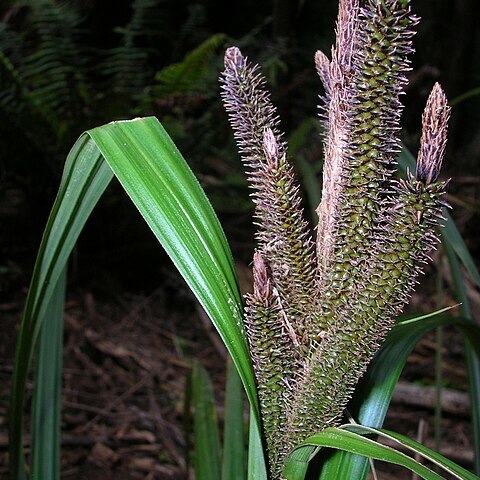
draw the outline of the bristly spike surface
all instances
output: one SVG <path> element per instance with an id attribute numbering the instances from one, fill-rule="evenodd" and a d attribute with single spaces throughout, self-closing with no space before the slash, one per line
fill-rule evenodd
<path id="1" fill-rule="evenodd" d="M 409 3 L 395 0 L 367 0 L 359 10 L 355 29 L 347 29 L 355 38 L 349 62 L 345 50 L 340 58 L 351 67 L 343 82 L 332 86 L 326 148 L 326 164 L 339 170 L 335 194 L 331 195 L 332 180 L 324 186 L 324 195 L 319 210 L 320 223 L 317 246 L 321 294 L 319 308 L 327 326 L 320 344 L 311 354 L 298 381 L 296 399 L 288 415 L 290 435 L 299 442 L 316 430 L 307 430 L 304 425 L 315 425 L 316 418 L 328 425 L 335 424 L 357 382 L 385 335 L 393 324 L 393 318 L 406 302 L 419 269 L 416 265 L 424 259 L 422 252 L 430 249 L 435 239 L 427 230 L 432 228 L 428 218 L 438 216 L 441 207 L 438 199 L 444 187 L 430 188 L 428 194 L 418 185 L 409 186 L 410 195 L 405 195 L 391 178 L 398 149 L 398 135 L 401 106 L 399 97 L 406 83 L 405 72 L 410 68 L 407 54 L 412 51 L 412 28 L 418 21 L 410 12 Z M 337 142 L 337 149 L 331 150 L 339 131 L 344 144 Z M 340 7 L 339 25 L 346 20 L 342 17 L 348 9 Z M 341 115 L 342 109 L 349 111 L 346 120 Z M 335 359 L 335 370 L 330 367 L 331 358 Z M 333 101 L 336 94 L 344 103 Z M 428 195 L 428 201 L 424 202 L 421 195 Z M 336 57 L 334 49 L 332 68 Z"/>
<path id="2" fill-rule="evenodd" d="M 435 230 L 446 204 L 442 199 L 446 183 L 437 180 L 444 157 L 450 109 L 441 87 L 436 83 L 429 97 L 423 116 L 423 130 L 415 176 L 409 173 L 406 180 L 394 179 L 395 159 L 399 149 L 400 117 L 403 108 L 399 98 L 406 84 L 405 73 L 410 69 L 413 29 L 418 20 L 410 11 L 410 0 L 340 0 L 337 24 L 337 38 L 330 62 L 321 51 L 315 57 L 316 68 L 325 90 L 325 163 L 322 201 L 317 210 L 319 218 L 315 258 L 311 236 L 301 208 L 299 192 L 279 128 L 279 122 L 257 65 L 252 67 L 236 46 L 227 50 L 222 80 L 223 98 L 252 185 L 258 225 L 258 249 L 254 257 L 254 293 L 246 296 L 245 326 L 257 383 L 270 479 L 281 479 L 284 459 L 292 448 L 311 434 L 338 423 L 359 379 L 410 296 L 421 272 L 438 240 Z"/>
<path id="3" fill-rule="evenodd" d="M 447 138 L 447 127 L 451 109 L 448 105 L 447 99 L 440 85 L 436 82 L 430 94 L 423 114 L 422 121 L 423 130 L 420 145 L 420 149 L 417 162 L 417 170 L 416 175 L 417 179 L 426 183 L 427 185 L 435 182 L 439 174 L 445 153 Z"/>
<path id="4" fill-rule="evenodd" d="M 222 86 L 222 98 L 232 126 L 236 140 L 246 166 L 251 168 L 254 176 L 252 180 L 256 182 L 255 170 L 262 162 L 264 157 L 263 146 L 263 138 L 265 129 L 270 128 L 275 137 L 280 156 L 285 153 L 286 147 L 282 139 L 282 135 L 279 130 L 279 122 L 275 108 L 272 104 L 265 86 L 265 80 L 259 73 L 259 65 L 251 65 L 237 47 L 230 47 L 225 53 L 225 69 L 221 78 Z"/>
<path id="5" fill-rule="evenodd" d="M 288 444 L 277 435 L 279 430 L 285 431 L 286 406 L 290 397 L 282 387 L 278 396 L 271 392 L 275 389 L 292 383 L 293 374 L 299 367 L 296 362 L 304 349 L 309 349 L 304 343 L 309 341 L 304 329 L 311 324 L 315 308 L 315 298 L 318 292 L 315 275 L 316 271 L 313 242 L 307 223 L 304 219 L 298 187 L 295 183 L 293 169 L 286 157 L 286 147 L 279 129 L 279 122 L 265 86 L 265 81 L 256 65 L 252 66 L 242 55 L 238 48 L 233 47 L 227 50 L 225 57 L 225 70 L 222 76 L 222 96 L 242 158 L 248 170 L 248 178 L 252 187 L 255 212 L 259 227 L 257 234 L 259 245 L 254 264 L 256 287 L 256 294 L 247 297 L 245 324 L 258 387 L 264 432 L 266 436 L 271 471 L 281 472 L 281 466 Z M 264 277 L 265 265 L 268 265 L 269 301 L 267 306 L 262 300 L 260 280 Z M 288 372 L 282 366 L 289 365 Z"/>
<path id="6" fill-rule="evenodd" d="M 317 209 L 319 219 L 317 233 L 317 259 L 320 271 L 320 280 L 322 280 L 322 274 L 327 267 L 328 259 L 331 258 L 334 241 L 333 235 L 337 225 L 339 202 L 339 192 L 342 188 L 344 174 L 347 162 L 348 132 L 350 121 L 349 114 L 352 103 L 352 90 L 350 86 L 352 79 L 352 67 L 353 53 L 358 46 L 357 35 L 359 4 L 358 0 L 340 0 L 337 24 L 337 38 L 335 47 L 332 51 L 332 59 L 329 65 L 329 90 L 327 94 L 328 110 L 325 116 L 325 160 L 323 174 L 323 181 L 322 200 Z"/>
<path id="7" fill-rule="evenodd" d="M 246 295 L 245 326 L 258 389 L 262 420 L 262 428 L 268 456 L 269 468 L 274 478 L 281 478 L 281 467 L 289 449 L 289 444 L 279 432 L 284 432 L 286 428 L 286 406 L 290 400 L 292 393 L 289 389 L 288 379 L 292 377 L 293 370 L 301 366 L 294 361 L 296 355 L 293 345 L 283 323 L 281 310 L 275 290 L 272 286 L 270 277 L 264 258 L 258 251 L 254 255 L 253 273 L 254 279 L 254 293 Z"/>
<path id="8" fill-rule="evenodd" d="M 222 77 L 222 97 L 244 161 L 249 170 L 249 178 L 253 191 L 253 199 L 256 205 L 255 213 L 260 227 L 257 236 L 259 243 L 259 251 L 268 263 L 271 271 L 273 286 L 277 290 L 282 309 L 290 320 L 294 333 L 301 337 L 305 329 L 304 325 L 310 321 L 313 308 L 312 301 L 317 292 L 315 276 L 315 259 L 313 253 L 313 242 L 307 223 L 304 219 L 298 187 L 295 183 L 293 169 L 286 157 L 286 148 L 279 130 L 279 122 L 265 86 L 265 80 L 259 73 L 258 65 L 252 66 L 241 54 L 239 48 L 233 47 L 227 50 L 225 63 L 226 67 Z"/>
<path id="9" fill-rule="evenodd" d="M 388 189 L 388 180 L 394 170 L 395 157 L 398 152 L 398 134 L 400 114 L 402 107 L 399 97 L 406 82 L 404 73 L 409 67 L 409 60 L 405 53 L 412 50 L 411 39 L 413 34 L 412 29 L 418 19 L 410 14 L 409 7 L 403 7 L 395 0 L 367 0 L 363 9 L 353 5 L 345 6 L 339 13 L 339 28 L 342 23 L 348 23 L 343 17 L 345 11 L 352 11 L 351 18 L 355 19 L 355 28 L 350 26 L 346 29 L 355 39 L 344 40 L 342 55 L 336 54 L 332 62 L 333 68 L 340 57 L 344 63 L 336 66 L 342 73 L 341 80 L 332 87 L 328 128 L 324 177 L 324 189 L 319 211 L 319 225 L 317 247 L 322 279 L 324 271 L 334 269 L 337 262 L 343 262 L 343 245 L 347 245 L 361 256 L 370 252 L 369 244 L 375 233 L 376 220 L 382 208 L 382 192 Z M 347 60 L 345 51 L 350 52 L 351 57 Z M 340 131 L 342 141 L 336 140 Z M 335 97 L 342 98 L 341 102 L 335 101 Z M 355 48 L 349 46 L 353 41 Z"/>

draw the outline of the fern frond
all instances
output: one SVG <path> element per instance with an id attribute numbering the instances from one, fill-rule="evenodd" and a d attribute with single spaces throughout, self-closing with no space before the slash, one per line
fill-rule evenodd
<path id="1" fill-rule="evenodd" d="M 170 65 L 158 72 L 155 76 L 156 85 L 150 87 L 151 95 L 159 98 L 173 94 L 177 94 L 187 92 L 199 92 L 206 93 L 211 91 L 211 87 L 210 82 L 205 81 L 213 78 L 212 61 L 217 54 L 219 48 L 225 43 L 227 36 L 221 32 L 208 38 L 204 41 L 196 48 L 185 56 L 181 62 Z"/>
<path id="2" fill-rule="evenodd" d="M 81 109 L 79 105 L 86 101 L 85 94 L 86 83 L 81 68 L 82 49 L 79 44 L 80 31 L 78 27 L 80 20 L 73 10 L 56 3 L 46 1 L 32 2 L 31 11 L 32 41 L 35 45 L 35 49 L 25 57 L 24 63 L 19 67 L 24 83 L 29 86 L 32 95 L 46 113 L 56 118 L 56 123 L 60 125 Z"/>
<path id="3" fill-rule="evenodd" d="M 150 83 L 154 75 L 154 70 L 150 58 L 152 53 L 151 46 L 158 44 L 168 25 L 164 13 L 164 0 L 134 0 L 131 5 L 132 14 L 127 24 L 123 27 L 117 27 L 116 31 L 121 37 L 119 44 L 108 51 L 105 59 L 100 65 L 99 73 L 108 79 L 110 91 L 124 98 L 124 101 L 142 97 L 144 88 Z"/>

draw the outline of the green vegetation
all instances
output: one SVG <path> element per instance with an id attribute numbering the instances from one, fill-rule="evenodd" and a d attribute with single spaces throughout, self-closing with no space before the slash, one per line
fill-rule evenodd
<path id="1" fill-rule="evenodd" d="M 415 17 L 410 13 L 409 0 L 363 0 L 341 0 L 336 41 L 331 60 L 318 51 L 315 63 L 325 91 L 324 125 L 325 151 L 323 193 L 317 212 L 320 220 L 315 241 L 303 213 L 301 196 L 277 115 L 258 66 L 252 65 L 235 46 L 226 50 L 222 97 L 253 189 L 258 245 L 254 258 L 254 293 L 247 295 L 244 309 L 228 242 L 207 196 L 163 126 L 153 117 L 113 122 L 83 133 L 71 149 L 37 257 L 17 343 L 10 413 L 10 462 L 13 479 L 60 479 L 60 386 L 64 299 L 68 259 L 90 214 L 115 176 L 214 323 L 236 367 L 229 366 L 222 454 L 210 379 L 201 365 L 193 364 L 191 383 L 196 438 L 194 467 L 198 480 L 239 479 L 366 478 L 370 458 L 400 464 L 426 479 L 450 478 L 473 479 L 478 477 L 414 441 L 381 428 L 392 394 L 408 354 L 427 330 L 454 324 L 465 335 L 476 447 L 480 446 L 479 381 L 480 330 L 472 321 L 460 264 L 480 286 L 480 276 L 462 238 L 444 208 L 445 182 L 438 180 L 445 151 L 449 106 L 440 85 L 435 85 L 425 107 L 417 167 L 397 139 L 401 108 L 399 97 L 405 85 Z M 28 11 L 45 20 L 45 28 L 38 27 L 40 55 L 29 57 L 24 75 L 4 53 L 0 58 L 7 84 L 16 86 L 16 96 L 1 95 L 4 112 L 13 112 L 20 98 L 25 122 L 40 122 L 38 131 L 26 128 L 36 149 L 47 152 L 70 135 L 79 118 L 69 114 L 83 110 L 92 91 L 81 69 L 66 70 L 56 54 L 58 18 L 70 34 L 62 37 L 64 56 L 73 55 L 78 17 L 62 14 L 56 2 L 32 3 Z M 102 70 L 111 80 L 110 99 L 129 98 L 134 109 L 153 108 L 162 100 L 192 94 L 214 97 L 209 84 L 218 49 L 228 38 L 222 34 L 211 35 L 177 62 L 159 70 L 153 81 L 130 74 L 149 58 L 136 44 L 136 36 L 157 31 L 157 24 L 146 28 L 157 4 L 153 0 L 133 2 L 132 17 L 123 33 L 123 49 L 112 51 Z M 440 236 L 447 254 L 463 317 L 447 316 L 448 307 L 423 317 L 395 320 L 411 294 L 417 275 Z M 27 469 L 23 449 L 26 382 L 33 362 L 35 366 L 31 453 Z M 242 383 L 250 405 L 250 419 L 247 469 L 244 458 Z M 371 433 L 385 437 L 434 464 L 432 468 L 376 440 Z M 317 464 L 310 460 L 324 447 L 340 450 Z M 58 82 L 40 74 L 51 59 Z M 397 158 L 405 178 L 395 179 Z M 38 89 L 30 81 L 36 75 L 43 77 Z M 346 406 L 353 421 L 343 425 Z M 173 111 L 165 123 L 175 127 Z M 216 128 L 205 132 L 207 142 Z"/>

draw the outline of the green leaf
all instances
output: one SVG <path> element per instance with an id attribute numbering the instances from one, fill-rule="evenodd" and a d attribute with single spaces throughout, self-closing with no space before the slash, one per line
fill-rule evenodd
<path id="1" fill-rule="evenodd" d="M 45 315 L 45 321 L 40 335 L 37 361 L 32 413 L 32 459 L 31 474 L 32 478 L 41 479 L 56 480 L 60 478 L 60 423 L 61 401 L 61 376 L 63 341 L 63 319 L 65 298 L 66 276 L 65 268 L 58 281 Z"/>
<path id="2" fill-rule="evenodd" d="M 12 381 L 10 412 L 10 466 L 12 478 L 21 480 L 25 478 L 23 451 L 23 426 L 25 395 L 25 387 L 33 353 L 47 310 L 71 251 L 90 213 L 112 178 L 112 172 L 101 156 L 93 141 L 83 134 L 78 140 L 68 155 L 60 187 L 41 242 L 32 278 L 20 327 L 15 356 L 14 373 Z"/>
<path id="3" fill-rule="evenodd" d="M 407 437 L 391 431 L 382 429 L 380 436 L 397 441 L 397 443 L 408 449 L 413 453 L 421 456 L 449 473 L 453 476 L 461 479 L 478 480 L 479 477 L 475 475 L 448 459 L 436 452 Z"/>
<path id="4" fill-rule="evenodd" d="M 248 480 L 267 480 L 267 475 L 265 459 L 263 447 L 259 429 L 256 423 L 254 414 L 251 406 L 250 411 L 249 443 L 248 446 Z"/>
<path id="5" fill-rule="evenodd" d="M 182 92 L 208 91 L 211 86 L 208 82 L 208 78 L 211 73 L 212 65 L 215 61 L 215 56 L 217 49 L 225 43 L 227 36 L 222 33 L 217 33 L 208 38 L 201 44 L 185 56 L 183 60 L 179 63 L 172 64 L 159 71 L 155 77 L 156 84 L 151 89 L 151 94 L 156 98 L 177 95 Z"/>
<path id="6" fill-rule="evenodd" d="M 194 461 L 195 476 L 197 480 L 221 480 L 220 453 L 220 446 L 212 384 L 209 376 L 205 369 L 197 362 L 194 362 L 192 378 L 192 385 L 193 401 L 195 408 L 194 421 L 195 443 L 195 463 Z"/>
<path id="7" fill-rule="evenodd" d="M 305 465 L 321 448 L 326 447 L 339 449 L 378 460 L 403 466 L 426 480 L 439 480 L 444 478 L 430 469 L 414 460 L 414 459 L 395 449 L 381 444 L 369 438 L 365 438 L 361 434 L 375 434 L 393 439 L 401 446 L 405 447 L 429 461 L 440 467 L 455 478 L 465 480 L 479 480 L 476 476 L 427 448 L 398 434 L 391 435 L 391 433 L 357 425 L 348 424 L 337 428 L 328 428 L 321 432 L 310 437 L 293 451 L 288 458 L 284 473 L 287 480 L 300 480 L 304 479 Z M 342 470 L 342 478 L 351 478 Z"/>
<path id="8" fill-rule="evenodd" d="M 380 430 L 360 425 L 351 424 L 347 424 L 340 427 L 345 430 L 363 435 L 373 434 L 386 439 L 411 453 L 424 459 L 440 468 L 450 475 L 459 479 L 474 480 L 478 480 L 478 477 L 440 454 L 405 436 L 388 430 Z"/>
<path id="9" fill-rule="evenodd" d="M 255 383 L 247 345 L 242 329 L 242 303 L 230 250 L 222 229 L 208 199 L 175 145 L 156 118 L 147 118 L 124 122 L 114 122 L 88 132 L 102 153 L 120 182 L 186 281 L 213 322 L 229 351 L 243 381 L 249 400 L 254 406 L 256 417 L 259 418 Z"/>
<path id="10" fill-rule="evenodd" d="M 444 212 L 446 220 L 443 226 L 440 230 L 443 247 L 448 256 L 457 298 L 462 305 L 461 310 L 463 317 L 471 320 L 472 318 L 464 281 L 457 258 L 458 257 L 475 283 L 480 287 L 480 274 L 471 255 L 466 247 L 465 243 L 448 212 Z M 473 441 L 475 454 L 475 470 L 480 476 L 480 361 L 471 350 L 468 340 L 465 344 L 465 348 L 469 381 L 469 392 L 471 400 L 472 409 Z M 399 156 L 399 170 L 405 172 L 408 167 L 412 171 L 415 167 L 415 159 L 404 146 Z"/>
<path id="11" fill-rule="evenodd" d="M 463 264 L 473 280 L 480 287 L 480 274 L 470 253 L 463 239 L 455 225 L 453 220 L 448 212 L 444 212 L 446 220 L 442 222 L 442 227 L 440 230 L 442 237 L 442 241 L 443 245 L 448 244 L 454 251 Z"/>
<path id="12" fill-rule="evenodd" d="M 440 315 L 453 307 L 448 307 L 429 314 L 398 322 L 390 332 L 380 350 L 370 364 L 366 374 L 361 380 L 356 390 L 355 397 L 359 396 L 360 401 L 354 401 L 349 408 L 354 417 L 358 412 L 358 420 L 361 424 L 377 428 L 382 425 L 391 397 L 409 354 L 425 334 L 439 326 L 453 324 L 460 321 L 454 318 Z"/>
<path id="13" fill-rule="evenodd" d="M 475 456 L 475 471 L 480 476 L 480 355 L 477 345 L 480 340 L 480 335 L 472 335 L 467 332 L 465 336 L 465 351 L 469 383 L 469 391 L 472 413 L 472 419 L 473 441 Z M 471 326 L 474 326 L 472 313 L 463 275 L 461 271 L 459 263 L 453 249 L 450 245 L 445 244 L 444 249 L 448 258 L 456 298 L 461 302 L 460 309 L 462 316 L 466 318 Z M 476 356 L 473 350 L 476 349 Z"/>
<path id="14" fill-rule="evenodd" d="M 230 358 L 227 364 L 227 380 L 225 406 L 225 416 L 222 471 L 222 480 L 245 480 L 245 448 L 244 433 L 243 410 L 243 390 L 240 378 Z"/>
<path id="15" fill-rule="evenodd" d="M 111 179 L 114 173 L 175 264 L 217 328 L 229 351 L 238 370 L 252 407 L 255 428 L 259 430 L 259 409 L 253 372 L 242 327 L 242 304 L 230 251 L 222 229 L 205 194 L 165 130 L 154 117 L 113 123 L 91 130 L 80 137 L 68 157 L 59 192 L 50 216 L 39 251 L 21 325 L 17 346 L 13 380 L 10 425 L 10 448 L 12 476 L 15 480 L 24 478 L 23 439 L 23 415 L 26 381 L 33 353 L 55 286 L 86 220 Z"/>
<path id="16" fill-rule="evenodd" d="M 379 351 L 370 364 L 364 377 L 360 380 L 351 403 L 348 407 L 350 413 L 360 424 L 376 428 L 381 428 L 395 388 L 408 356 L 421 338 L 428 332 L 440 326 L 453 325 L 457 326 L 467 337 L 476 339 L 475 348 L 480 349 L 480 328 L 467 321 L 457 318 L 440 315 L 452 307 L 448 307 L 435 312 L 399 322 L 392 330 Z M 370 464 L 366 458 L 342 452 L 336 452 L 323 463 L 320 479 L 327 480 L 336 479 L 339 471 L 347 478 L 354 479 L 365 479 Z"/>

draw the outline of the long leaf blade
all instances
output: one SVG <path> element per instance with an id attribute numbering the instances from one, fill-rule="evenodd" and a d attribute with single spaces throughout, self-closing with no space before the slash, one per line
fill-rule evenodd
<path id="1" fill-rule="evenodd" d="M 374 434 L 382 438 L 387 439 L 410 452 L 421 457 L 435 465 L 454 477 L 459 479 L 478 480 L 478 477 L 440 454 L 409 438 L 403 435 L 384 429 L 380 430 L 360 425 L 351 424 L 347 424 L 340 427 L 344 430 L 362 435 Z"/>
<path id="2" fill-rule="evenodd" d="M 11 474 L 13 479 L 23 480 L 25 476 L 23 445 L 23 427 L 25 396 L 25 387 L 33 353 L 47 310 L 61 274 L 78 237 L 87 219 L 112 177 L 112 172 L 105 163 L 94 143 L 87 135 L 82 135 L 77 141 L 68 155 L 59 191 L 47 223 L 36 260 L 18 336 L 11 390 L 9 444 Z"/>
<path id="3" fill-rule="evenodd" d="M 256 425 L 254 413 L 252 412 L 253 408 L 251 406 L 250 411 L 249 435 L 248 452 L 248 467 L 247 471 L 248 475 L 248 480 L 267 480 L 267 474 L 264 454 L 260 432 L 260 430 Z"/>
<path id="4" fill-rule="evenodd" d="M 407 355 L 424 334 L 436 325 L 447 325 L 453 322 L 460 326 L 463 320 L 441 319 L 437 317 L 413 326 L 411 332 L 405 332 L 405 328 L 397 325 L 388 337 L 384 346 L 372 362 L 358 386 L 349 410 L 361 424 L 379 428 L 381 427 L 395 387 L 406 360 Z M 474 280 L 479 283 L 480 275 L 464 242 L 448 212 L 444 212 L 447 219 L 440 231 L 445 251 L 450 252 L 449 259 L 452 270 L 458 269 L 458 256 Z M 336 479 L 339 471 L 353 479 L 362 479 L 366 477 L 369 467 L 369 462 L 366 458 L 339 451 L 335 453 L 326 460 L 320 476 L 321 480 Z M 473 416 L 474 436 L 474 445 L 480 445 L 480 399 L 480 362 L 471 350 L 471 346 L 467 343 L 466 347 L 470 384 L 470 392 Z M 405 176 L 408 170 L 413 171 L 416 167 L 415 159 L 404 146 L 398 156 L 398 168 L 400 175 Z M 468 300 L 462 291 L 463 278 L 453 275 L 456 279 L 457 297 L 462 304 L 461 308 L 463 317 L 469 318 Z M 480 457 L 476 454 L 476 471 L 480 471 Z M 401 335 L 405 335 L 405 339 L 401 341 Z M 466 339 L 474 337 L 466 335 Z"/>
<path id="5" fill-rule="evenodd" d="M 379 429 L 382 425 L 396 385 L 408 356 L 420 339 L 428 332 L 440 326 L 455 325 L 469 338 L 480 339 L 480 328 L 469 322 L 458 318 L 441 316 L 448 308 L 430 314 L 421 316 L 398 323 L 387 337 L 384 344 L 372 361 L 366 373 L 359 383 L 352 401 L 348 408 L 353 417 L 361 424 Z M 340 471 L 350 479 L 361 479 L 365 478 L 369 468 L 369 463 L 367 458 L 343 452 L 335 452 L 323 464 L 320 479 L 325 480 L 335 479 Z M 480 348 L 479 342 L 472 341 L 472 345 L 476 350 Z"/>
<path id="6" fill-rule="evenodd" d="M 454 287 L 458 301 L 462 303 L 461 308 L 463 318 L 472 319 L 470 310 L 468 297 L 466 293 L 465 284 L 457 258 L 460 260 L 475 283 L 480 287 L 480 273 L 464 241 L 451 217 L 448 212 L 444 212 L 445 218 L 446 219 L 440 231 L 444 249 L 448 257 L 454 283 Z M 465 348 L 469 381 L 469 393 L 471 398 L 473 426 L 473 441 L 475 449 L 475 471 L 480 475 L 480 361 L 471 350 L 469 343 L 465 342 Z M 407 148 L 403 147 L 398 159 L 399 171 L 404 173 L 407 169 L 414 170 L 415 166 L 415 160 L 413 156 Z"/>
<path id="7" fill-rule="evenodd" d="M 38 352 L 36 361 L 37 365 L 36 384 L 34 392 L 32 411 L 32 459 L 31 474 L 32 478 L 41 479 L 56 480 L 60 478 L 60 446 L 61 378 L 63 343 L 63 322 L 66 282 L 66 267 L 58 281 L 50 303 L 45 315 L 45 321 L 40 335 Z"/>
<path id="8" fill-rule="evenodd" d="M 254 407 L 255 416 L 259 418 L 255 383 L 245 338 L 242 331 L 242 304 L 230 251 L 219 222 L 208 200 L 193 174 L 173 142 L 158 121 L 152 117 L 124 122 L 114 122 L 89 132 L 120 182 L 210 317 L 227 347 L 243 381 L 249 400 Z"/>
<path id="9" fill-rule="evenodd" d="M 227 364 L 227 380 L 225 406 L 224 439 L 223 446 L 222 480 L 245 480 L 245 448 L 244 433 L 243 410 L 243 390 L 240 378 L 230 358 Z"/>
<path id="10" fill-rule="evenodd" d="M 476 356 L 473 350 L 475 347 L 475 339 L 478 343 L 480 335 L 465 335 L 465 350 L 467 365 L 469 384 L 469 390 L 472 412 L 472 421 L 473 441 L 475 456 L 475 472 L 480 475 L 480 355 L 477 348 Z M 460 268 L 459 262 L 454 253 L 453 248 L 449 245 L 444 246 L 448 258 L 456 297 L 461 302 L 460 309 L 462 315 L 467 319 L 470 324 L 474 326 L 470 303 L 467 293 L 464 278 Z"/>
<path id="11" fill-rule="evenodd" d="M 197 480 L 221 480 L 220 453 L 220 446 L 217 421 L 215 411 L 215 405 L 211 380 L 205 369 L 197 362 L 194 363 L 192 378 L 192 390 L 195 409 L 194 420 L 195 444 L 195 475 Z"/>
<path id="12" fill-rule="evenodd" d="M 23 453 L 23 411 L 25 400 L 25 386 L 33 351 L 53 289 L 86 220 L 111 179 L 114 172 L 157 237 L 171 257 L 214 323 L 231 354 L 240 375 L 251 404 L 255 430 L 259 433 L 259 410 L 253 373 L 242 328 L 242 305 L 229 248 L 215 214 L 194 176 L 169 137 L 156 119 L 148 118 L 125 122 L 118 122 L 94 129 L 81 136 L 69 154 L 61 186 L 42 240 L 19 334 L 12 390 L 10 444 L 12 478 L 24 480 L 25 476 Z"/>
<path id="13" fill-rule="evenodd" d="M 407 468 L 421 477 L 428 480 L 440 480 L 445 478 L 403 453 L 393 448 L 379 443 L 369 438 L 364 437 L 360 434 L 369 434 L 373 433 L 395 439 L 397 443 L 420 455 L 425 459 L 439 466 L 457 479 L 466 480 L 479 480 L 475 475 L 454 464 L 440 455 L 421 445 L 397 434 L 393 437 L 387 432 L 351 424 L 336 428 L 332 427 L 310 437 L 293 451 L 288 458 L 284 473 L 287 480 L 304 480 L 305 465 L 320 448 L 326 447 L 339 449 L 371 458 L 399 465 Z M 344 477 L 345 472 L 341 471 Z"/>

